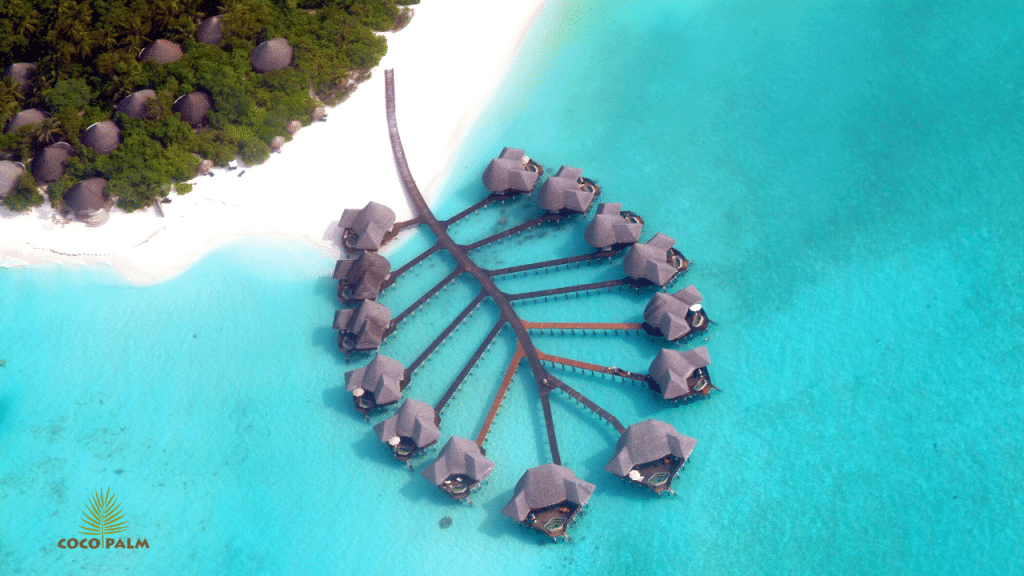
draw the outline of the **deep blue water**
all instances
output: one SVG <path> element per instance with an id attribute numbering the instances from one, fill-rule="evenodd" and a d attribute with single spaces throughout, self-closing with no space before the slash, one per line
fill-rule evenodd
<path id="1" fill-rule="evenodd" d="M 468 137 L 436 213 L 449 216 L 481 196 L 479 174 L 504 145 L 521 147 L 552 171 L 563 163 L 580 167 L 603 186 L 603 198 L 645 215 L 646 233 L 668 232 L 694 265 L 681 284 L 696 284 L 716 325 L 705 341 L 720 394 L 694 405 L 668 407 L 641 388 L 565 372 L 563 378 L 627 423 L 658 417 L 700 441 L 671 498 L 650 498 L 602 472 L 617 439 L 612 429 L 563 396 L 553 401 L 564 465 L 598 486 L 586 514 L 571 531 L 575 544 L 546 545 L 499 514 L 521 472 L 549 458 L 537 394 L 521 368 L 487 440 L 488 455 L 499 464 L 471 506 L 453 506 L 422 478 L 399 467 L 352 408 L 341 387 L 343 373 L 361 364 L 338 355 L 330 323 L 335 304 L 329 259 L 294 243 L 254 239 L 211 254 L 178 278 L 150 287 L 129 286 L 105 269 L 0 269 L 0 359 L 0 570 L 4 573 L 415 574 L 436 563 L 453 572 L 521 573 L 553 567 L 631 575 L 662 562 L 678 573 L 807 573 L 1024 574 L 1024 474 L 1020 473 L 1024 310 L 1024 6 L 1010 2 L 575 2 L 553 0 L 543 10 L 488 112 Z M 109 486 L 123 504 L 132 536 L 147 538 L 149 550 L 69 551 L 56 549 L 57 539 L 74 536 L 91 493 Z M 474 437 L 515 345 L 504 332 L 443 414 L 442 433 Z M 644 336 L 541 336 L 536 344 L 548 352 L 645 372 L 659 345 Z M 497 316 L 485 304 L 416 374 L 407 395 L 433 404 Z M 639 321 L 647 295 L 616 293 L 521 305 L 527 320 Z M 472 283 L 453 285 L 385 343 L 383 351 L 408 363 L 472 296 Z M 562 228 L 543 228 L 478 252 L 482 263 L 519 262 L 583 252 L 582 219 Z M 539 211 L 527 201 L 477 213 L 452 229 L 458 239 L 476 238 Z M 446 274 L 451 262 L 433 257 L 380 298 L 397 311 Z M 518 289 L 616 277 L 614 265 L 502 280 Z M 425 233 L 388 255 L 396 266 L 427 244 Z"/>

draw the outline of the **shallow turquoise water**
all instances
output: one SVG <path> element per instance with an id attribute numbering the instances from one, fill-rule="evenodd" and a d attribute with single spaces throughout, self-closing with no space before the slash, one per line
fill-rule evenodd
<path id="1" fill-rule="evenodd" d="M 604 186 L 604 198 L 645 215 L 648 233 L 666 231 L 695 264 L 683 282 L 697 284 L 717 325 L 707 338 L 718 395 L 708 401 L 672 409 L 638 387 L 565 373 L 565 380 L 628 423 L 655 416 L 700 440 L 673 498 L 655 500 L 602 472 L 616 440 L 613 430 L 562 396 L 553 401 L 564 463 L 598 488 L 569 545 L 543 545 L 499 514 L 521 472 L 548 459 L 539 404 L 522 369 L 487 440 L 488 455 L 499 464 L 472 507 L 451 505 L 420 477 L 395 464 L 340 390 L 344 371 L 359 365 L 338 355 L 329 325 L 335 305 L 329 260 L 292 243 L 256 239 L 213 253 L 177 279 L 153 287 L 129 287 L 106 271 L 88 269 L 0 270 L 0 296 L 7 320 L 0 329 L 0 569 L 14 574 L 136 573 L 315 574 L 415 574 L 431 562 L 456 572 L 522 573 L 551 566 L 626 575 L 663 561 L 678 572 L 1012 574 L 1024 573 L 1021 441 L 1024 302 L 1024 114 L 1024 9 L 1016 2 L 716 2 L 576 3 L 552 1 L 540 15 L 506 84 L 463 148 L 439 215 L 450 215 L 480 197 L 480 171 L 503 145 L 520 146 L 551 170 L 564 163 L 581 167 Z M 56 540 L 74 535 L 91 492 L 108 485 L 118 495 L 134 537 L 148 538 L 149 550 L 64 551 Z M 515 343 L 504 333 L 444 413 L 443 433 L 474 437 Z M 407 394 L 433 404 L 496 317 L 485 304 L 416 374 Z M 658 346 L 644 337 L 543 337 L 536 343 L 549 352 L 644 371 Z M 646 299 L 627 292 L 521 305 L 526 319 L 637 321 Z M 452 286 L 385 344 L 385 351 L 408 363 L 473 294 L 469 283 Z M 584 251 L 578 224 L 542 229 L 479 252 L 482 263 L 517 262 Z M 381 298 L 396 310 L 445 275 L 449 262 L 434 257 Z M 458 238 L 474 238 L 535 211 L 524 203 L 480 212 L 452 230 Z M 504 282 L 528 288 L 615 276 L 605 265 Z M 414 255 L 415 240 L 391 256 L 396 265 Z"/>

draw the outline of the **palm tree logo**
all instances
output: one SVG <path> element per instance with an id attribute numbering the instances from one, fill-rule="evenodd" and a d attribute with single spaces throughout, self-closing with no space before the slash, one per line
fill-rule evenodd
<path id="1" fill-rule="evenodd" d="M 90 500 L 87 508 L 83 513 L 82 521 L 85 525 L 81 527 L 80 534 L 99 537 L 102 548 L 106 548 L 106 535 L 114 534 L 127 531 L 127 523 L 124 519 L 124 515 L 120 509 L 120 505 L 110 491 L 109 487 L 105 494 L 98 490 Z"/>

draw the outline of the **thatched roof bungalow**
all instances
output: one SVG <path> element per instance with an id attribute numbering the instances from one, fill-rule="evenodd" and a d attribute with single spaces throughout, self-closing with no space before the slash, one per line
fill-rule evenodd
<path id="1" fill-rule="evenodd" d="M 81 142 L 99 154 L 108 154 L 114 151 L 121 143 L 121 131 L 113 121 L 107 120 L 95 123 L 86 128 L 81 137 Z"/>
<path id="2" fill-rule="evenodd" d="M 629 212 L 621 212 L 621 203 L 603 203 L 598 205 L 595 217 L 587 226 L 584 233 L 584 238 L 588 244 L 597 249 L 604 250 L 617 246 L 633 244 L 639 241 L 643 227 L 643 220 Z"/>
<path id="3" fill-rule="evenodd" d="M 644 310 L 645 328 L 650 334 L 662 336 L 671 341 L 677 341 L 693 333 L 707 330 L 709 321 L 701 304 L 702 296 L 696 288 L 692 285 L 672 294 L 661 292 L 656 293 L 651 299 Z"/>
<path id="4" fill-rule="evenodd" d="M 494 467 L 494 463 L 486 457 L 482 448 L 471 440 L 453 435 L 444 446 L 438 458 L 421 472 L 421 474 L 456 500 L 464 499 L 490 474 Z"/>
<path id="5" fill-rule="evenodd" d="M 25 170 L 24 166 L 18 163 L 7 160 L 0 160 L 0 198 L 6 198 L 15 188 L 19 178 Z"/>
<path id="6" fill-rule="evenodd" d="M 339 226 L 343 232 L 342 244 L 345 248 L 355 250 L 375 250 L 379 249 L 386 234 L 391 231 L 396 219 L 395 214 L 390 208 L 371 200 L 364 208 L 359 210 L 351 209 L 344 210 L 339 222 Z"/>
<path id="7" fill-rule="evenodd" d="M 355 309 L 345 309 L 336 311 L 333 325 L 334 329 L 339 331 L 339 349 L 347 354 L 353 351 L 368 350 L 373 350 L 378 348 L 391 321 L 391 312 L 387 307 L 372 300 L 363 300 Z"/>
<path id="8" fill-rule="evenodd" d="M 114 205 L 105 190 L 107 186 L 107 180 L 99 177 L 95 177 L 78 182 L 64 193 L 63 198 L 65 206 L 70 209 L 76 218 L 90 226 L 100 226 L 109 219 L 109 209 Z"/>
<path id="9" fill-rule="evenodd" d="M 261 43 L 253 49 L 250 55 L 250 62 L 253 69 L 259 73 L 266 73 L 282 69 L 290 65 L 293 57 L 293 48 L 285 38 L 275 38 Z"/>
<path id="10" fill-rule="evenodd" d="M 433 407 L 428 404 L 412 399 L 407 399 L 394 415 L 374 426 L 374 430 L 380 439 L 391 447 L 393 453 L 398 460 L 407 462 L 413 457 L 435 443 L 440 438 L 440 432 L 437 426 L 438 420 Z"/>
<path id="11" fill-rule="evenodd" d="M 27 92 L 31 86 L 31 83 L 37 72 L 37 67 L 35 63 L 14 63 L 9 66 L 5 72 L 5 77 L 10 78 L 21 92 Z"/>
<path id="12" fill-rule="evenodd" d="M 550 212 L 563 212 L 586 213 L 592 202 L 599 191 L 595 185 L 582 177 L 582 170 L 562 165 L 555 175 L 550 177 L 542 184 L 537 196 L 538 203 L 541 207 Z"/>
<path id="13" fill-rule="evenodd" d="M 221 15 L 215 15 L 204 19 L 198 26 L 196 32 L 196 40 L 201 43 L 212 44 L 219 44 L 223 38 L 223 28 L 221 22 Z"/>
<path id="14" fill-rule="evenodd" d="M 196 91 L 179 97 L 173 104 L 171 109 L 178 113 L 182 120 L 189 124 L 193 129 L 198 130 L 206 126 L 207 122 L 206 113 L 213 109 L 213 102 L 211 96 L 201 91 Z"/>
<path id="15" fill-rule="evenodd" d="M 690 456 L 697 441 L 690 437 L 679 434 L 671 424 L 651 419 L 629 426 L 617 442 L 615 454 L 604 470 L 627 480 L 650 489 L 656 493 L 671 492 L 671 482 Z"/>
<path id="16" fill-rule="evenodd" d="M 117 106 L 117 110 L 122 113 L 133 118 L 140 119 L 146 117 L 146 102 L 151 99 L 155 99 L 156 95 L 155 91 L 151 89 L 143 89 L 130 94 L 120 101 Z"/>
<path id="17" fill-rule="evenodd" d="M 13 132 L 21 128 L 35 125 L 44 121 L 49 115 L 41 109 L 31 108 L 19 112 L 13 117 L 9 121 L 4 132 L 8 133 Z"/>
<path id="18" fill-rule="evenodd" d="M 676 241 L 659 231 L 648 243 L 634 244 L 626 254 L 623 261 L 624 271 L 630 278 L 664 287 L 680 272 L 686 270 L 689 263 L 678 251 L 672 248 Z"/>
<path id="19" fill-rule="evenodd" d="M 388 279 L 390 272 L 390 263 L 385 257 L 373 252 L 363 252 L 359 257 L 353 260 L 338 260 L 333 276 L 338 282 L 337 294 L 339 299 L 344 303 L 348 304 L 358 300 L 374 300 L 379 294 L 383 283 Z"/>
<path id="20" fill-rule="evenodd" d="M 695 396 L 709 394 L 713 386 L 707 369 L 711 359 L 705 346 L 685 351 L 662 349 L 655 358 L 650 367 L 648 383 L 649 387 L 663 396 L 666 400 L 675 401 Z"/>
<path id="21" fill-rule="evenodd" d="M 139 61 L 151 61 L 158 64 L 170 63 L 179 60 L 183 55 L 182 49 L 177 43 L 164 39 L 157 39 L 139 53 L 138 58 Z"/>
<path id="22" fill-rule="evenodd" d="M 367 366 L 345 373 L 346 389 L 352 393 L 356 409 L 361 413 L 368 416 L 372 411 L 398 402 L 402 397 L 401 383 L 404 378 L 404 367 L 399 361 L 378 353 Z"/>
<path id="23" fill-rule="evenodd" d="M 527 526 L 542 532 L 553 538 L 566 535 L 566 529 L 579 511 L 587 502 L 596 486 L 578 478 L 571 470 L 563 466 L 550 463 L 527 470 L 516 485 L 513 497 L 502 510 L 503 514 Z"/>
<path id="24" fill-rule="evenodd" d="M 494 159 L 490 162 L 483 175 L 484 186 L 493 193 L 510 194 L 528 193 L 532 190 L 542 172 L 540 166 L 533 162 L 525 155 L 523 150 L 505 147 L 498 158 Z"/>
<path id="25" fill-rule="evenodd" d="M 47 184 L 58 180 L 66 171 L 68 164 L 68 158 L 76 154 L 74 148 L 66 142 L 58 142 L 45 148 L 36 155 L 31 164 L 32 175 L 39 184 Z"/>

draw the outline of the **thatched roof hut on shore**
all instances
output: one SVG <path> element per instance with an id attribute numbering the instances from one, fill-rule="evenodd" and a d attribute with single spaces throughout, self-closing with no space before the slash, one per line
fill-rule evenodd
<path id="1" fill-rule="evenodd" d="M 650 367 L 648 384 L 651 389 L 661 394 L 665 400 L 675 401 L 698 395 L 708 395 L 713 387 L 706 367 L 711 363 L 707 348 L 702 346 L 691 350 L 681 351 L 670 349 L 662 349 L 655 358 Z"/>
<path id="2" fill-rule="evenodd" d="M 556 174 L 550 177 L 542 184 L 537 196 L 538 203 L 541 207 L 550 212 L 564 212 L 584 213 L 588 211 L 593 200 L 598 192 L 597 186 L 582 177 L 582 170 L 562 165 Z"/>
<path id="3" fill-rule="evenodd" d="M 360 413 L 368 416 L 372 411 L 398 402 L 402 397 L 401 383 L 404 378 L 404 367 L 399 361 L 378 353 L 367 366 L 345 373 L 346 389 L 352 393 L 355 406 Z"/>
<path id="4" fill-rule="evenodd" d="M 337 260 L 333 278 L 338 280 L 337 294 L 339 299 L 346 304 L 359 300 L 376 299 L 380 292 L 382 286 L 389 276 L 391 270 L 389 261 L 385 257 L 373 252 L 367 251 L 354 260 Z"/>
<path id="5" fill-rule="evenodd" d="M 508 194 L 528 193 L 533 189 L 542 171 L 538 165 L 534 163 L 525 155 L 523 150 L 505 147 L 498 158 L 493 159 L 485 170 L 482 178 L 484 186 L 493 193 Z"/>
<path id="6" fill-rule="evenodd" d="M 13 117 L 9 121 L 5 129 L 5 133 L 13 132 L 21 128 L 34 125 L 43 122 L 49 115 L 41 109 L 31 108 L 20 111 Z"/>
<path id="7" fill-rule="evenodd" d="M 412 399 L 407 399 L 394 415 L 374 426 L 374 431 L 382 441 L 388 444 L 396 458 L 401 461 L 407 461 L 435 443 L 440 438 L 440 432 L 437 426 L 438 420 L 433 407 L 428 404 Z"/>
<path id="8" fill-rule="evenodd" d="M 648 488 L 657 493 L 671 490 L 671 483 L 692 452 L 697 441 L 692 438 L 678 433 L 674 427 L 667 423 L 652 419 L 629 426 L 617 442 L 615 455 L 606 466 L 605 470 L 620 477 Z"/>
<path id="9" fill-rule="evenodd" d="M 355 309 L 345 309 L 336 311 L 333 325 L 334 329 L 339 331 L 339 349 L 347 354 L 353 351 L 368 350 L 373 350 L 378 348 L 391 321 L 391 312 L 387 307 L 372 300 L 363 300 Z"/>
<path id="10" fill-rule="evenodd" d="M 5 72 L 5 77 L 10 78 L 21 92 L 27 92 L 31 86 L 31 83 L 37 72 L 37 64 L 21 62 L 11 64 Z"/>
<path id="11" fill-rule="evenodd" d="M 566 535 L 566 528 L 573 520 L 580 509 L 585 505 L 596 486 L 578 478 L 571 470 L 563 466 L 550 463 L 527 470 L 516 485 L 513 497 L 502 510 L 502 514 L 527 526 L 542 532 L 553 538 Z"/>
<path id="12" fill-rule="evenodd" d="M 625 255 L 623 262 L 624 271 L 632 279 L 644 281 L 664 287 L 680 272 L 686 270 L 688 262 L 678 251 L 672 248 L 675 243 L 673 239 L 664 234 L 659 232 L 647 243 L 634 244 Z"/>
<path id="13" fill-rule="evenodd" d="M 71 210 L 76 218 L 90 226 L 98 226 L 106 222 L 109 217 L 109 211 L 113 203 L 105 190 L 107 186 L 107 180 L 99 177 L 95 177 L 78 182 L 64 193 L 63 198 L 65 206 Z"/>
<path id="14" fill-rule="evenodd" d="M 290 65 L 293 57 L 293 48 L 285 38 L 274 38 L 261 43 L 253 49 L 250 55 L 250 62 L 253 69 L 259 73 L 266 73 L 282 69 Z"/>
<path id="15" fill-rule="evenodd" d="M 695 332 L 706 331 L 710 323 L 701 304 L 703 298 L 696 288 L 692 285 L 672 294 L 661 292 L 655 293 L 644 310 L 645 328 L 649 333 L 662 336 L 671 341 L 677 341 Z"/>
<path id="16" fill-rule="evenodd" d="M 482 448 L 471 440 L 453 435 L 444 446 L 438 458 L 422 471 L 422 475 L 455 499 L 465 499 L 475 487 L 490 474 L 495 464 L 485 456 Z"/>
<path id="17" fill-rule="evenodd" d="M 388 207 L 371 200 L 363 209 L 345 209 L 339 221 L 339 227 L 343 232 L 342 244 L 346 249 L 361 250 L 376 250 L 380 248 L 384 237 L 392 228 L 396 219 L 394 212 Z"/>
<path id="18" fill-rule="evenodd" d="M 196 30 L 196 40 L 201 43 L 210 44 L 219 44 L 223 38 L 223 28 L 221 22 L 221 15 L 215 15 L 204 19 L 198 26 Z"/>
<path id="19" fill-rule="evenodd" d="M 143 89 L 130 94 L 120 101 L 117 106 L 118 111 L 136 119 L 143 119 L 146 115 L 146 102 L 151 99 L 155 99 L 156 95 L 155 91 L 151 89 Z"/>
<path id="20" fill-rule="evenodd" d="M 99 154 L 108 154 L 114 151 L 121 143 L 121 131 L 113 121 L 105 120 L 91 125 L 82 133 L 81 142 Z"/>
<path id="21" fill-rule="evenodd" d="M 164 39 L 157 39 L 139 53 L 138 60 L 143 61 L 151 61 L 158 64 L 170 63 L 179 60 L 183 55 L 182 49 L 177 43 Z"/>
<path id="22" fill-rule="evenodd" d="M 7 160 L 0 160 L 0 198 L 7 197 L 15 188 L 19 178 L 25 170 L 24 166 L 18 163 Z"/>
<path id="23" fill-rule="evenodd" d="M 198 130 L 206 126 L 207 122 L 206 113 L 213 109 L 213 102 L 211 96 L 201 91 L 196 91 L 179 97 L 173 104 L 171 109 L 178 113 L 182 120 L 189 124 L 193 129 Z"/>
<path id="24" fill-rule="evenodd" d="M 593 247 L 602 250 L 610 249 L 614 246 L 634 244 L 640 239 L 643 227 L 643 220 L 629 212 L 621 212 L 621 203 L 603 203 L 598 205 L 595 217 L 587 226 L 584 233 L 584 240 Z"/>
<path id="25" fill-rule="evenodd" d="M 68 159 L 77 153 L 68 142 L 58 142 L 45 148 L 36 155 L 31 164 L 32 175 L 39 184 L 48 184 L 57 180 L 63 175 L 68 165 Z"/>

